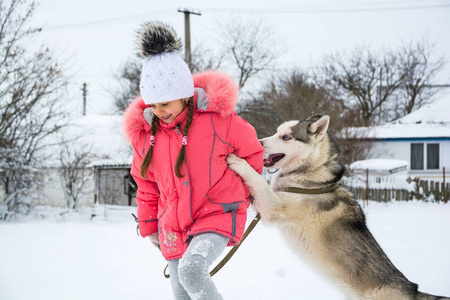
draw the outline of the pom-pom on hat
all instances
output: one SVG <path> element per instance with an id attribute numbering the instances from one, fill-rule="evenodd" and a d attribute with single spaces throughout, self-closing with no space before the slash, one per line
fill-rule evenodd
<path id="1" fill-rule="evenodd" d="M 145 104 L 151 104 L 171 101 L 184 98 L 192 97 L 194 94 L 194 88 L 192 75 L 187 65 L 176 51 L 180 50 L 182 46 L 180 38 L 178 38 L 173 28 L 169 25 L 159 22 L 150 22 L 144 24 L 139 40 L 139 56 L 145 59 L 142 69 L 140 84 L 140 91 Z"/>

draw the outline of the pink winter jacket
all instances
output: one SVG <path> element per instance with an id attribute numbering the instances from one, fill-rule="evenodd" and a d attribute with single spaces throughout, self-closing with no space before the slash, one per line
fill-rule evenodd
<path id="1" fill-rule="evenodd" d="M 228 76 L 219 72 L 209 71 L 193 75 L 196 91 L 194 96 L 195 108 L 193 120 L 188 133 L 188 143 L 186 147 L 186 161 L 181 170 L 182 178 L 175 177 L 174 168 L 176 159 L 182 144 L 182 130 L 186 123 L 187 107 L 171 124 L 166 124 L 161 121 L 155 137 L 154 151 L 147 178 L 141 178 L 139 174 L 140 165 L 150 146 L 150 125 L 144 120 L 143 111 L 147 107 L 140 96 L 125 112 L 124 121 L 124 130 L 128 139 L 132 143 L 134 152 L 131 173 L 139 187 L 136 196 L 140 236 L 145 237 L 158 231 L 163 256 L 167 259 L 176 259 L 182 257 L 188 245 L 189 238 L 200 233 L 215 232 L 230 238 L 229 246 L 237 244 L 241 239 L 245 226 L 250 196 L 240 177 L 227 167 L 226 158 L 229 153 L 233 153 L 246 160 L 256 171 L 261 172 L 263 165 L 263 150 L 253 127 L 233 111 L 237 101 L 238 88 Z"/>

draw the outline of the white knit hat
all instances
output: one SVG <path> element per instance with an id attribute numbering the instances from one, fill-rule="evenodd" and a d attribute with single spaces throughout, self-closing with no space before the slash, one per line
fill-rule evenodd
<path id="1" fill-rule="evenodd" d="M 192 97 L 194 94 L 194 87 L 192 75 L 187 65 L 181 57 L 176 52 L 169 52 L 148 57 L 144 62 L 140 82 L 140 91 L 145 104 L 151 104 L 171 101 L 179 99 Z"/>
<path id="2" fill-rule="evenodd" d="M 184 98 L 192 97 L 194 94 L 194 88 L 192 75 L 187 65 L 176 51 L 180 50 L 182 46 L 180 40 L 171 26 L 160 22 L 149 22 L 144 25 L 140 35 L 139 44 L 141 57 L 146 58 L 142 70 L 140 82 L 140 91 L 145 104 L 151 104 L 171 101 Z"/>

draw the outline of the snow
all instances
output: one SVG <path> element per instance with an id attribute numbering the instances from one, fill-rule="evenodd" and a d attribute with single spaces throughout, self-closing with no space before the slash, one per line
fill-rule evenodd
<path id="1" fill-rule="evenodd" d="M 370 173 L 368 178 L 364 171 L 360 172 L 354 172 L 352 176 L 348 177 L 343 177 L 342 183 L 347 186 L 353 188 L 360 188 L 367 189 L 367 181 L 368 181 L 370 189 L 381 190 L 405 190 L 409 192 L 412 192 L 416 190 L 416 182 L 410 180 L 410 177 L 406 174 L 401 174 L 397 173 L 391 176 L 385 176 L 379 173 Z M 429 201 L 432 201 L 432 199 L 427 197 L 435 197 L 431 194 L 425 198 Z M 391 196 L 395 199 L 396 195 L 395 193 Z M 422 196 L 425 196 L 422 192 Z M 399 200 L 405 200 L 400 198 Z M 414 198 L 415 201 L 418 198 Z"/>
<path id="2" fill-rule="evenodd" d="M 99 215 L 90 221 L 91 210 L 86 208 L 79 213 L 61 215 L 48 207 L 33 216 L 11 223 L 0 223 L 0 300 L 60 300 L 91 300 L 105 299 L 112 300 L 173 299 L 169 280 L 164 278 L 163 271 L 166 263 L 157 249 L 148 240 L 137 237 L 135 222 L 131 215 L 136 208 L 112 206 L 107 207 L 99 206 L 95 212 Z M 450 276 L 450 217 L 450 204 L 415 202 L 370 203 L 365 209 L 369 228 L 392 261 L 411 281 L 418 283 L 421 291 L 436 294 L 450 296 L 450 286 L 447 281 Z M 213 278 L 224 299 L 242 300 L 255 299 L 260 300 L 271 299 L 345 299 L 336 287 L 318 275 L 291 253 L 276 228 L 259 223 L 229 263 Z M 38 216 L 47 216 L 44 220 Z"/>
<path id="3" fill-rule="evenodd" d="M 397 138 L 446 138 L 450 137 L 450 92 L 442 92 L 436 95 L 436 100 L 428 104 L 427 104 L 394 122 L 378 126 L 370 127 L 350 128 L 347 133 L 351 136 L 355 135 L 362 138 L 390 139 Z"/>
<path id="4" fill-rule="evenodd" d="M 402 168 L 408 168 L 409 164 L 407 161 L 394 159 L 369 159 L 367 160 L 355 161 L 350 165 L 350 169 L 364 170 L 368 169 L 371 171 L 384 172 L 388 172 L 395 169 Z"/>
<path id="5" fill-rule="evenodd" d="M 430 103 L 423 106 L 419 110 L 414 111 L 398 120 L 397 123 L 402 124 L 414 124 L 421 123 L 438 124 L 442 124 L 446 123 L 448 126 L 450 123 L 450 92 L 446 91 L 442 91 L 436 95 L 436 100 Z"/>
<path id="6" fill-rule="evenodd" d="M 430 124 L 426 123 L 424 124 L 387 124 L 375 127 L 367 128 L 355 128 L 358 130 L 363 130 L 362 137 L 369 138 L 383 139 L 406 138 L 435 138 L 450 137 L 450 124 Z"/>
<path id="7" fill-rule="evenodd" d="M 210 250 L 214 245 L 211 241 L 207 240 L 202 240 L 195 250 L 192 251 L 192 255 L 199 255 L 207 260 L 209 248 Z"/>

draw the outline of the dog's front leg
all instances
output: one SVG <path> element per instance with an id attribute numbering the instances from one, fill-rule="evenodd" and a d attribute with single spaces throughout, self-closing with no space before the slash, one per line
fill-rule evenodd
<path id="1" fill-rule="evenodd" d="M 282 210 L 282 201 L 273 191 L 264 178 L 259 174 L 248 164 L 246 160 L 240 158 L 233 154 L 228 154 L 227 159 L 228 167 L 242 177 L 246 185 L 249 187 L 251 195 L 255 198 L 253 205 L 258 212 L 260 213 L 263 220 L 270 222 L 280 219 L 280 213 Z"/>

